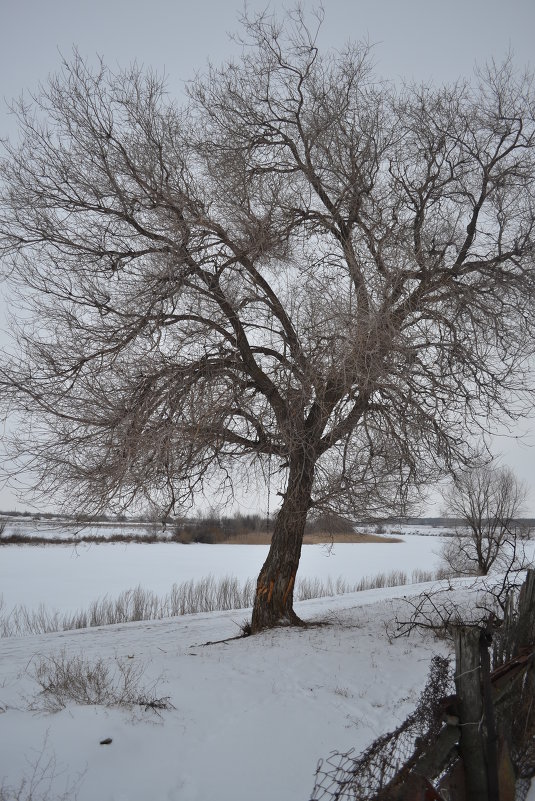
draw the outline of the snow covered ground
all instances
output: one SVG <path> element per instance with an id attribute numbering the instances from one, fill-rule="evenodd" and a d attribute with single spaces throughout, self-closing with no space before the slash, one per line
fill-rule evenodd
<path id="1" fill-rule="evenodd" d="M 403 608 L 402 596 L 417 589 L 401 587 L 300 603 L 297 610 L 304 619 L 326 621 L 328 625 L 301 630 L 279 629 L 254 637 L 217 642 L 236 635 L 245 611 L 186 616 L 169 620 L 0 640 L 0 784 L 17 786 L 36 764 L 49 767 L 43 780 L 54 798 L 67 791 L 67 798 L 74 798 L 73 784 L 79 801 L 164 801 L 252 801 L 306 801 L 313 787 L 317 760 L 335 750 L 361 749 L 380 734 L 398 725 L 412 709 L 426 678 L 431 655 L 448 651 L 446 644 L 418 634 L 408 639 L 390 639 L 384 626 Z M 30 674 L 40 656 L 63 653 L 68 657 L 81 654 L 87 659 L 122 660 L 143 667 L 145 684 L 156 682 L 153 694 L 170 697 L 174 708 L 157 715 L 152 711 L 118 709 L 72 704 L 53 714 L 28 710 L 38 700 L 38 686 Z M 111 737 L 110 745 L 99 743 Z"/>
<path id="2" fill-rule="evenodd" d="M 374 590 L 298 603 L 296 609 L 305 620 L 327 623 L 304 629 L 277 629 L 254 637 L 234 639 L 251 610 L 239 610 L 0 640 L 0 789 L 26 787 L 16 799 L 38 801 L 212 801 L 307 801 L 312 790 L 317 761 L 333 751 L 362 750 L 377 736 L 396 727 L 414 708 L 434 654 L 448 654 L 449 645 L 417 631 L 408 639 L 392 637 L 392 621 L 407 617 L 406 597 L 422 592 L 428 584 Z M 0 548 L 0 586 L 7 607 L 22 602 L 31 608 L 43 601 L 49 609 L 74 610 L 105 594 L 113 595 L 136 584 L 165 593 L 173 582 L 208 575 L 235 575 L 242 581 L 257 574 L 267 551 L 267 546 L 153 545 L 107 545 L 76 548 L 13 546 Z M 61 711 L 48 713 L 34 673 L 43 658 L 51 656 L 64 662 L 78 658 L 116 668 L 118 663 L 140 673 L 139 691 L 154 699 L 169 697 L 172 707 L 159 713 L 149 709 L 85 705 L 69 701 Z M 304 546 L 300 576 L 358 578 L 393 569 L 433 569 L 439 562 L 440 540 L 414 536 L 399 544 L 336 544 L 331 551 L 321 546 Z M 467 593 L 460 581 L 458 593 Z"/>

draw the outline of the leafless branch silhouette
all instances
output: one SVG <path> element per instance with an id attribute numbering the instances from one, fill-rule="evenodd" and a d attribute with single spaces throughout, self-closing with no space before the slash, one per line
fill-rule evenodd
<path id="1" fill-rule="evenodd" d="M 94 71 L 76 53 L 34 98 L 13 104 L 20 126 L 20 142 L 5 145 L 1 164 L 0 253 L 19 297 L 17 346 L 1 366 L 2 402 L 21 416 L 10 455 L 37 476 L 37 489 L 73 508 L 125 507 L 148 500 L 168 510 L 187 504 L 208 486 L 228 491 L 268 464 L 283 490 L 270 552 L 258 581 L 253 631 L 283 621 L 298 622 L 293 609 L 293 590 L 308 509 L 385 512 L 402 509 L 416 489 L 453 463 L 470 461 L 469 433 L 490 416 L 519 414 L 533 339 L 534 140 L 532 75 L 517 75 L 511 60 L 481 70 L 472 85 L 395 87 L 374 78 L 368 46 L 352 44 L 343 52 L 320 52 L 316 37 L 322 14 L 307 19 L 298 9 L 279 22 L 268 14 L 244 17 L 242 59 L 209 69 L 189 85 L 189 104 L 179 109 L 158 77 L 134 67 L 115 74 L 103 64 Z"/>

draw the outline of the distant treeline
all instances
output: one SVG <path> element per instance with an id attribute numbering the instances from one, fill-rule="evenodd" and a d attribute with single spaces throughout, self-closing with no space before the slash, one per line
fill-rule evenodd
<path id="1" fill-rule="evenodd" d="M 274 522 L 259 514 L 226 516 L 209 515 L 160 521 L 139 517 L 127 521 L 106 516 L 87 518 L 60 516 L 49 513 L 42 514 L 28 513 L 0 513 L 0 544 L 63 544 L 81 542 L 127 542 L 140 541 L 145 542 L 172 541 L 182 543 L 197 543 L 216 544 L 230 541 L 239 542 L 262 542 L 269 541 Z M 335 515 L 320 515 L 309 520 L 305 534 L 354 534 L 354 522 Z M 9 531 L 7 524 L 10 517 L 26 520 L 28 525 L 42 521 L 53 524 L 57 521 L 58 531 L 53 537 L 40 535 L 38 530 L 29 533 L 23 530 Z M 103 523 L 108 531 L 105 535 L 93 533 L 90 526 Z M 133 523 L 140 531 L 131 531 Z M 77 529 L 74 533 L 68 531 L 71 527 Z"/>
<path id="2" fill-rule="evenodd" d="M 125 515 L 109 515 L 105 514 L 95 515 L 82 514 L 72 515 L 56 512 L 42 512 L 20 511 L 6 510 L 8 511 L 0 511 L 0 517 L 15 518 L 22 518 L 32 520 L 56 520 L 64 522 L 81 523 L 102 522 L 104 523 L 127 522 L 147 522 L 148 516 L 143 516 L 127 518 Z"/>
<path id="3" fill-rule="evenodd" d="M 410 518 L 388 518 L 381 522 L 391 525 L 421 526 L 442 527 L 450 527 L 461 526 L 466 523 L 460 518 L 434 517 L 412 517 Z M 519 518 L 515 522 L 522 525 L 535 526 L 535 518 Z"/>
<path id="4" fill-rule="evenodd" d="M 235 532 L 246 530 L 259 532 L 269 530 L 273 524 L 273 520 L 259 514 L 222 516 L 212 514 L 202 515 L 192 518 L 157 518 L 152 514 L 142 514 L 134 516 L 104 514 L 92 515 L 82 513 L 71 515 L 55 512 L 9 511 L 0 511 L 0 517 L 52 521 L 57 520 L 62 522 L 91 524 L 92 523 L 124 523 L 174 526 L 181 525 L 191 528 L 200 527 L 213 527 L 223 530 L 231 529 Z M 329 515 L 323 514 L 312 518 L 307 524 L 307 533 L 311 533 L 328 531 L 334 533 L 350 533 L 357 525 L 392 525 L 448 527 L 462 524 L 463 520 L 443 517 L 377 518 L 364 517 L 352 520 L 333 514 Z M 535 518 L 520 518 L 517 522 L 535 527 Z"/>
<path id="5" fill-rule="evenodd" d="M 0 516 L 0 540 L 2 545 L 21 543 L 31 540 L 32 544 L 51 542 L 50 537 L 39 536 L 39 531 L 28 533 L 21 531 L 7 531 L 8 519 L 13 518 L 30 523 L 45 522 L 50 525 L 57 522 L 59 532 L 53 538 L 54 542 L 63 543 L 86 541 L 101 541 L 103 536 L 86 529 L 93 525 L 103 525 L 108 531 L 105 536 L 105 541 L 114 542 L 141 540 L 145 542 L 172 541 L 183 543 L 201 543 L 214 544 L 229 541 L 254 541 L 255 536 L 260 541 L 269 541 L 274 522 L 265 516 L 258 514 L 224 516 L 210 515 L 159 520 L 149 516 L 138 516 L 127 519 L 121 516 L 72 516 L 50 513 L 14 512 L 2 512 Z M 354 533 L 355 522 L 337 515 L 317 515 L 311 517 L 306 528 L 306 534 L 325 533 L 331 535 Z M 129 524 L 139 528 L 139 533 L 128 529 Z M 73 534 L 68 531 L 71 526 L 80 529 Z"/>
<path id="6" fill-rule="evenodd" d="M 172 524 L 173 538 L 181 542 L 192 542 L 213 544 L 251 535 L 271 533 L 273 528 L 273 521 L 257 514 L 251 515 L 239 515 L 220 517 L 212 516 L 176 521 Z M 305 530 L 305 534 L 323 533 L 332 534 L 350 534 L 354 532 L 355 523 L 345 518 L 334 515 L 320 515 L 308 521 Z"/>

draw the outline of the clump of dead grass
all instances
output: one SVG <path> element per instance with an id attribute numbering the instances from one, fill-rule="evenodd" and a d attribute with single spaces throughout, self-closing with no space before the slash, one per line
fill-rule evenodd
<path id="1" fill-rule="evenodd" d="M 70 703 L 81 705 L 94 705 L 132 709 L 139 708 L 159 713 L 163 710 L 173 708 L 169 697 L 160 697 L 156 692 L 156 682 L 146 687 L 144 681 L 145 668 L 143 664 L 134 659 L 124 659 L 116 658 L 111 662 L 102 658 L 90 660 L 80 655 L 67 655 L 64 649 L 58 654 L 38 657 L 29 664 L 28 672 L 41 689 L 27 702 L 30 710 L 54 713 L 63 709 Z"/>
<path id="2" fill-rule="evenodd" d="M 0 595 L 0 637 L 23 636 L 29 634 L 38 634 L 131 622 L 163 619 L 187 614 L 246 609 L 253 605 L 256 585 L 252 579 L 241 584 L 236 577 L 227 576 L 217 580 L 211 575 L 196 581 L 192 580 L 173 585 L 170 592 L 162 596 L 140 586 L 120 593 L 116 598 L 104 597 L 95 601 L 86 609 L 70 614 L 47 610 L 42 604 L 34 611 L 21 604 L 6 612 Z M 394 570 L 352 582 L 340 577 L 336 579 L 306 578 L 300 579 L 295 588 L 295 601 L 301 601 L 380 588 L 434 581 L 447 577 L 444 571 L 433 571 L 414 570 L 410 579 L 404 571 Z"/>

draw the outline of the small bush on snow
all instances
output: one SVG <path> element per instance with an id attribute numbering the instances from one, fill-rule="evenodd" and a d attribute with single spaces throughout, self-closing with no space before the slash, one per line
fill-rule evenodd
<path id="1" fill-rule="evenodd" d="M 48 749 L 48 735 L 46 735 L 41 751 L 36 758 L 25 757 L 29 768 L 27 774 L 14 785 L 3 782 L 0 788 L 0 801 L 76 801 L 78 788 L 82 779 L 83 774 L 79 775 L 76 780 L 62 780 L 64 791 L 59 793 L 53 789 L 57 779 L 64 772 L 58 769 L 55 754 Z"/>
<path id="2" fill-rule="evenodd" d="M 69 702 L 82 705 L 102 705 L 108 707 L 124 707 L 129 708 L 140 707 L 158 712 L 164 709 L 172 708 L 169 697 L 156 697 L 154 684 L 147 689 L 142 683 L 145 667 L 136 661 L 116 659 L 111 663 L 101 658 L 91 661 L 79 655 L 69 656 L 63 651 L 58 654 L 37 658 L 31 665 L 29 672 L 41 689 L 29 702 L 29 709 L 36 711 L 57 712 L 66 707 Z"/>

